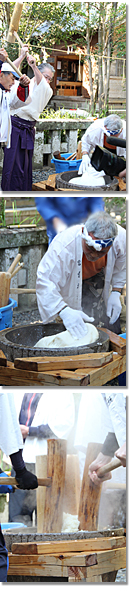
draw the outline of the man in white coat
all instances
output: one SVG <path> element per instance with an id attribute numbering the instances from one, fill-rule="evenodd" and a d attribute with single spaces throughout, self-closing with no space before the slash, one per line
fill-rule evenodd
<path id="1" fill-rule="evenodd" d="M 110 151 L 114 153 L 118 156 L 122 156 L 126 159 L 126 149 L 118 146 L 110 146 L 107 141 L 107 137 L 113 137 L 126 140 L 126 121 L 121 119 L 118 115 L 112 114 L 104 118 L 100 118 L 95 120 L 87 129 L 85 133 L 82 137 L 82 160 L 81 164 L 79 168 L 79 174 L 83 174 L 87 170 L 90 163 L 90 154 L 93 148 L 94 148 L 98 145 L 105 148 Z"/>
<path id="2" fill-rule="evenodd" d="M 11 141 L 11 145 L 8 151 L 5 147 L 4 154 L 4 158 L 2 180 L 2 191 L 32 191 L 32 159 L 34 147 L 35 131 L 35 127 L 40 115 L 49 101 L 53 93 L 52 88 L 49 86 L 54 75 L 54 68 L 49 64 L 45 63 L 37 67 L 35 58 L 32 56 L 27 54 L 28 65 L 32 68 L 34 75 L 30 82 L 29 89 L 29 94 L 24 104 L 20 106 L 20 108 L 16 110 L 12 104 L 11 115 L 12 128 Z M 15 61 L 15 65 L 18 65 L 20 57 Z"/>
<path id="3" fill-rule="evenodd" d="M 16 110 L 22 106 L 24 101 L 23 92 L 24 88 L 29 85 L 30 80 L 25 74 L 20 77 L 15 71 L 11 65 L 6 61 L 8 56 L 7 52 L 4 48 L 0 48 L 0 61 L 2 64 L 0 67 L 0 145 L 10 147 L 11 126 L 11 122 L 10 109 L 12 106 Z M 15 89 L 15 79 L 18 79 L 18 83 Z M 12 85 L 14 87 L 12 90 Z"/>
<path id="4" fill-rule="evenodd" d="M 73 338 L 79 338 L 86 333 L 85 321 L 91 322 L 95 319 L 96 325 L 100 322 L 115 332 L 120 333 L 120 325 L 116 324 L 120 317 L 121 307 L 120 297 L 122 289 L 126 281 L 126 233 L 125 229 L 115 223 L 111 217 L 105 212 L 101 211 L 89 216 L 84 226 L 82 225 L 75 225 L 58 234 L 53 240 L 38 266 L 36 286 L 37 300 L 39 311 L 44 324 L 54 320 L 58 314 L 64 323 L 65 328 L 69 330 Z"/>

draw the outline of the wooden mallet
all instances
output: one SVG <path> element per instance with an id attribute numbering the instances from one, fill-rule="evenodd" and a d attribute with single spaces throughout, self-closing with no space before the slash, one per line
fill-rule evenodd
<path id="1" fill-rule="evenodd" d="M 78 518 L 80 522 L 80 529 L 91 531 L 96 531 L 98 526 L 98 518 L 99 508 L 102 486 L 102 482 L 97 486 L 92 482 L 88 474 L 89 466 L 95 459 L 101 450 L 103 445 L 95 443 L 89 443 L 87 447 L 86 459 L 85 463 L 83 476 L 80 497 L 79 509 Z M 108 463 L 97 471 L 97 475 L 100 477 L 120 466 L 121 466 L 121 462 L 115 458 L 112 462 Z"/>
<path id="2" fill-rule="evenodd" d="M 7 37 L 7 41 L 10 43 L 15 43 L 16 39 L 17 40 L 20 46 L 23 47 L 23 44 L 17 32 L 19 27 L 19 24 L 23 6 L 23 2 L 20 1 L 15 4 L 14 11 L 13 11 L 10 23 Z M 29 55 L 28 53 L 27 51 L 27 55 Z"/>

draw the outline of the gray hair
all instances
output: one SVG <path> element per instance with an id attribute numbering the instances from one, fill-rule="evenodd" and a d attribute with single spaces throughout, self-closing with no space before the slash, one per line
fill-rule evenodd
<path id="1" fill-rule="evenodd" d="M 104 126 L 109 130 L 115 132 L 113 131 L 117 132 L 121 131 L 122 127 L 122 122 L 121 118 L 117 115 L 116 114 L 112 114 L 112 115 L 107 116 L 104 121 Z"/>
<path id="2" fill-rule="evenodd" d="M 92 214 L 90 215 L 87 220 L 85 224 L 88 233 L 92 232 L 95 238 L 102 239 L 106 239 L 114 237 L 118 234 L 118 228 L 116 222 L 112 219 L 110 215 L 104 211 L 99 211 Z"/>
<path id="3" fill-rule="evenodd" d="M 47 70 L 47 68 L 51 70 L 54 77 L 55 70 L 53 66 L 49 63 L 45 62 L 42 62 L 39 66 L 38 64 L 38 68 L 40 72 L 43 72 L 46 68 Z"/>

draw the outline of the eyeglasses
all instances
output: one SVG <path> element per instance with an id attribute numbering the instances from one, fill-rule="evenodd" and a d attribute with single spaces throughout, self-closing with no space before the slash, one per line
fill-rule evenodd
<path id="1" fill-rule="evenodd" d="M 46 79 L 50 82 L 51 82 L 53 78 L 48 76 L 49 75 L 43 74 Z"/>

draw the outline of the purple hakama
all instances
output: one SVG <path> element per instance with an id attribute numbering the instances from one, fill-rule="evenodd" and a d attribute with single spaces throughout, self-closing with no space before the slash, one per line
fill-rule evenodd
<path id="1" fill-rule="evenodd" d="M 31 121 L 20 118 L 16 116 L 11 116 L 12 127 L 11 140 L 11 146 L 9 149 L 5 147 L 4 150 L 4 158 L 1 187 L 3 191 L 32 191 L 32 159 L 34 147 L 35 131 L 35 127 L 36 121 Z"/>

